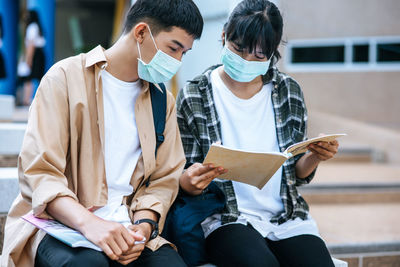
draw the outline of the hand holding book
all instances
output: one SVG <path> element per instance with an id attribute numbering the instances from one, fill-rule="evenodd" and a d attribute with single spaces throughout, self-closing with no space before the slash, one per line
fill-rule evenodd
<path id="1" fill-rule="evenodd" d="M 294 144 L 290 146 L 283 152 L 254 152 L 228 148 L 221 145 L 213 144 L 210 149 L 203 163 L 204 164 L 208 164 L 212 163 L 216 166 L 221 166 L 229 171 L 228 172 L 219 176 L 218 178 L 237 181 L 249 184 L 258 187 L 260 190 L 281 166 L 287 159 L 307 151 L 310 144 L 321 142 L 331 142 L 342 136 L 347 134 L 334 134 L 332 135 L 325 135 Z"/>

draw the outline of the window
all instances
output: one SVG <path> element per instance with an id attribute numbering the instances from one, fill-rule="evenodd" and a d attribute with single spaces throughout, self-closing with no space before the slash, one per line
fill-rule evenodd
<path id="1" fill-rule="evenodd" d="M 292 54 L 293 52 L 292 61 L 294 63 L 314 63 L 337 62 L 344 62 L 344 45 L 341 46 L 325 46 L 311 47 L 293 48 Z"/>
<path id="2" fill-rule="evenodd" d="M 398 43 L 394 43 L 378 44 L 377 47 L 377 61 L 380 62 L 400 62 L 400 42 Z"/>
<path id="3" fill-rule="evenodd" d="M 395 37 L 361 37 L 329 39 L 307 40 L 297 40 L 289 41 L 286 50 L 285 60 L 287 69 L 292 72 L 301 71 L 379 71 L 400 71 L 400 36 Z"/>
<path id="4" fill-rule="evenodd" d="M 356 63 L 359 62 L 368 62 L 369 60 L 369 46 L 368 44 L 362 45 L 353 45 L 353 56 L 352 61 Z"/>

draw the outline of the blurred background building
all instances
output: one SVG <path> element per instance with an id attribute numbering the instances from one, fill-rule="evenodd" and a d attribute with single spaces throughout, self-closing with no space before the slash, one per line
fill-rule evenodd
<path id="1" fill-rule="evenodd" d="M 277 67 L 296 79 L 303 89 L 309 113 L 309 137 L 323 133 L 348 133 L 341 141 L 341 148 L 336 160 L 321 165 L 313 184 L 301 190 L 310 205 L 312 214 L 316 219 L 333 255 L 347 259 L 349 266 L 400 266 L 400 170 L 400 0 L 274 0 L 280 9 L 284 20 L 284 42 L 280 49 L 282 58 Z M 17 94 L 17 64 L 23 50 L 23 13 L 29 9 L 36 9 L 39 13 L 46 41 L 46 69 L 59 60 L 89 50 L 99 44 L 108 49 L 119 36 L 126 12 L 135 0 L 0 0 L 0 12 L 3 28 L 3 45 L 0 49 L 6 59 L 7 79 L 0 79 L 0 128 L 0 178 L 11 184 L 0 182 L 0 190 L 5 199 L 0 209 L 5 215 L 18 187 L 16 180 L 16 159 L 22 140 L 27 114 L 27 108 L 14 108 Z M 175 95 L 185 82 L 204 71 L 207 67 L 220 62 L 222 28 L 230 12 L 240 0 L 195 0 L 206 22 L 201 40 L 194 43 L 193 49 L 184 57 L 182 67 L 168 87 Z"/>

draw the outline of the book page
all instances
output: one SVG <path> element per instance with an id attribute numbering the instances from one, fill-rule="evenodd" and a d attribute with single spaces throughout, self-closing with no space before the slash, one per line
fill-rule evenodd
<path id="1" fill-rule="evenodd" d="M 329 142 L 336 140 L 337 138 L 342 136 L 346 136 L 348 134 L 329 134 L 331 135 L 326 135 L 309 139 L 305 141 L 297 143 L 288 147 L 285 152 L 285 153 L 289 154 L 290 152 L 291 156 L 295 156 L 299 154 L 304 153 L 308 150 L 307 147 L 310 144 L 315 143 L 320 141 Z"/>
<path id="2" fill-rule="evenodd" d="M 32 212 L 28 214 L 21 217 L 24 218 L 23 219 L 32 224 L 38 228 L 41 229 L 50 235 L 64 243 L 72 247 L 84 247 L 93 249 L 98 251 L 102 251 L 102 249 L 94 244 L 88 240 L 79 232 L 70 228 L 59 222 L 54 220 L 41 219 L 34 216 Z"/>
<path id="3" fill-rule="evenodd" d="M 208 152 L 203 164 L 207 164 L 211 163 L 215 166 L 221 166 L 229 171 L 217 178 L 231 180 L 244 183 L 255 186 L 260 189 L 264 186 L 280 167 L 288 158 L 283 153 L 275 152 L 264 153 L 256 152 L 252 152 L 241 150 L 230 149 L 221 145 L 213 144 Z"/>

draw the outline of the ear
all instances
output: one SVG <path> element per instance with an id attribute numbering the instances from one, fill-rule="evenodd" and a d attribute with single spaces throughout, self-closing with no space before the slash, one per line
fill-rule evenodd
<path id="1" fill-rule="evenodd" d="M 225 46 L 225 33 L 226 32 L 222 31 L 222 36 L 221 34 L 222 41 L 222 45 Z"/>
<path id="2" fill-rule="evenodd" d="M 139 44 L 142 44 L 144 39 L 144 37 L 147 33 L 148 31 L 148 27 L 146 23 L 142 22 L 140 22 L 133 28 L 131 34 L 133 34 L 134 37 L 137 42 L 139 42 Z"/>

